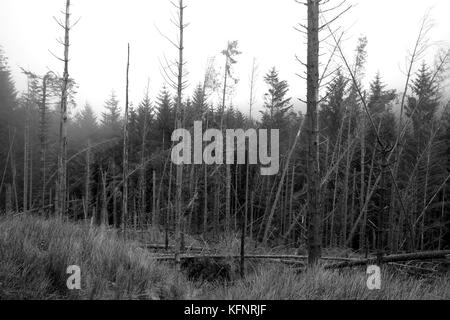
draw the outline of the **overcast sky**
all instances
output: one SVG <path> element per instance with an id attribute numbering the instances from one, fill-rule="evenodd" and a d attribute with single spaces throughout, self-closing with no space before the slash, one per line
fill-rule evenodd
<path id="1" fill-rule="evenodd" d="M 169 36 L 175 37 L 176 31 L 169 21 L 175 10 L 168 0 L 72 0 L 74 17 L 81 17 L 79 24 L 73 29 L 72 38 L 70 74 L 79 84 L 77 100 L 80 107 L 88 101 L 99 113 L 111 90 L 115 90 L 120 100 L 124 100 L 126 44 L 131 43 L 131 57 L 130 92 L 132 101 L 137 104 L 143 95 L 149 78 L 151 95 L 155 98 L 164 83 L 159 70 L 159 60 L 163 59 L 164 54 L 169 58 L 175 55 L 175 51 L 160 34 L 155 26 Z M 246 110 L 248 102 L 249 80 L 253 58 L 257 58 L 260 76 L 257 86 L 258 105 L 262 104 L 265 87 L 261 77 L 274 65 L 280 70 L 280 78 L 288 80 L 291 87 L 291 95 L 295 98 L 304 98 L 306 83 L 295 75 L 303 71 L 301 65 L 295 61 L 295 55 L 304 56 L 306 49 L 304 36 L 292 28 L 305 17 L 306 8 L 292 0 L 186 0 L 186 21 L 191 24 L 186 31 L 186 56 L 190 87 L 186 93 L 191 93 L 197 83 L 203 80 L 207 58 L 217 56 L 218 67 L 224 64 L 220 53 L 225 47 L 228 40 L 238 40 L 242 54 L 239 58 L 235 73 L 240 80 L 232 99 L 242 110 Z M 347 55 L 352 56 L 358 36 L 365 35 L 369 39 L 367 77 L 372 79 L 378 70 L 391 87 L 401 89 L 405 59 L 408 49 L 413 46 L 419 27 L 419 23 L 425 12 L 431 7 L 435 26 L 429 37 L 434 41 L 441 41 L 440 45 L 448 47 L 450 40 L 450 0 L 351 0 L 357 6 L 338 23 L 349 29 L 344 45 Z M 42 74 L 50 69 L 58 72 L 62 72 L 62 64 L 49 53 L 49 49 L 56 54 L 62 55 L 62 49 L 55 40 L 64 34 L 56 25 L 53 16 L 61 17 L 60 11 L 64 8 L 65 0 L 0 0 L 0 44 L 7 54 L 18 88 L 22 90 L 26 87 L 26 79 L 20 73 L 20 66 Z M 428 59 L 434 54 L 431 48 Z"/>

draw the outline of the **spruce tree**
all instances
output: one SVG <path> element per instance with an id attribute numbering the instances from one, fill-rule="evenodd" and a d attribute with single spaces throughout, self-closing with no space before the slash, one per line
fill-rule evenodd
<path id="1" fill-rule="evenodd" d="M 281 129 L 285 126 L 287 119 L 287 115 L 292 108 L 291 99 L 286 97 L 289 90 L 289 86 L 287 81 L 280 81 L 278 71 L 274 68 L 272 68 L 264 79 L 269 88 L 267 93 L 265 95 L 265 99 L 264 106 L 265 110 L 261 112 L 263 116 L 262 122 L 265 127 L 276 129 Z"/>

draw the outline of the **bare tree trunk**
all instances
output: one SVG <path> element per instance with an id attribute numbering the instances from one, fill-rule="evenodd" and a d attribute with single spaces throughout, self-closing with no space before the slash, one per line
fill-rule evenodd
<path id="1" fill-rule="evenodd" d="M 323 227 L 324 235 L 324 239 L 323 240 L 326 245 L 328 242 L 328 219 L 326 219 L 328 215 L 327 208 L 328 199 L 329 195 L 329 191 L 328 188 L 325 188 L 323 197 L 326 201 L 321 201 L 321 204 L 322 208 L 321 209 L 323 217 L 325 217 L 323 221 L 324 226 Z M 328 137 L 326 140 L 325 160 L 324 171 L 325 172 L 326 172 L 330 170 L 329 158 L 330 140 Z"/>
<path id="2" fill-rule="evenodd" d="M 128 122 L 129 116 L 129 80 L 130 58 L 130 45 L 128 44 L 127 66 L 126 71 L 126 91 L 125 112 L 124 116 L 123 139 L 123 170 L 122 175 L 123 183 L 122 206 L 122 217 L 121 222 L 122 226 L 121 229 L 125 236 L 126 232 L 128 215 L 128 170 L 129 142 Z"/>
<path id="3" fill-rule="evenodd" d="M 28 141 L 29 149 L 29 194 L 28 207 L 30 210 L 33 204 L 33 147 L 31 143 L 30 145 L 30 141 Z"/>
<path id="4" fill-rule="evenodd" d="M 252 114 L 254 102 L 255 98 L 254 96 L 256 77 L 257 68 L 256 63 L 256 58 L 254 58 L 253 61 L 251 76 L 250 83 L 250 91 L 249 118 L 250 122 L 253 122 Z"/>
<path id="5" fill-rule="evenodd" d="M 67 207 L 67 133 L 67 126 L 68 112 L 67 114 L 68 100 L 69 74 L 69 52 L 70 42 L 69 37 L 71 25 L 70 24 L 70 0 L 66 0 L 65 23 L 64 30 L 65 34 L 64 49 L 64 68 L 61 99 L 61 113 L 60 126 L 59 141 L 58 176 L 58 214 L 61 219 L 66 215 Z"/>
<path id="6" fill-rule="evenodd" d="M 107 173 L 102 170 L 102 168 L 100 168 L 101 177 L 102 181 L 102 191 L 101 220 L 101 225 L 102 227 L 106 227 L 107 223 L 108 210 L 107 205 Z"/>
<path id="7" fill-rule="evenodd" d="M 84 217 L 85 221 L 87 221 L 89 212 L 91 197 L 90 193 L 91 173 L 91 143 L 89 139 L 88 142 L 88 149 L 86 153 L 86 168 L 85 187 L 85 191 L 84 200 L 85 204 Z"/>
<path id="8" fill-rule="evenodd" d="M 19 203 L 17 187 L 17 173 L 15 159 L 15 155 L 14 150 L 12 150 L 11 155 L 11 167 L 12 173 L 11 171 L 12 179 L 12 185 L 14 194 L 14 198 L 15 212 L 19 212 Z"/>
<path id="9" fill-rule="evenodd" d="M 132 193 L 133 213 L 133 229 L 135 233 L 138 229 L 138 210 L 136 202 L 136 194 L 135 190 L 137 189 L 134 189 Z"/>
<path id="10" fill-rule="evenodd" d="M 360 196 L 359 201 L 360 199 L 359 206 L 360 210 L 363 210 L 365 201 L 365 169 L 366 147 L 366 117 L 364 113 L 363 113 L 361 121 L 361 131 L 360 136 L 361 142 L 361 153 L 360 158 L 361 156 L 360 163 L 361 168 L 360 185 Z M 359 246 L 360 244 L 360 248 L 363 248 L 365 244 L 365 227 L 363 224 L 361 227 Z"/>
<path id="11" fill-rule="evenodd" d="M 169 228 L 170 220 L 172 216 L 173 212 L 172 207 L 173 209 L 172 200 L 172 186 L 173 164 L 174 163 L 170 162 L 169 179 L 167 202 L 167 207 L 165 217 L 165 238 L 166 250 L 168 250 L 169 242 Z"/>
<path id="12" fill-rule="evenodd" d="M 320 191 L 319 162 L 319 150 L 318 148 L 319 140 L 317 108 L 318 107 L 319 75 L 319 6 L 320 2 L 317 0 L 308 0 L 308 37 L 307 72 L 307 105 L 308 131 L 308 188 L 309 220 L 308 237 L 309 257 L 308 261 L 311 266 L 317 264 L 321 255 L 321 220 L 319 195 Z"/>
<path id="13" fill-rule="evenodd" d="M 203 218 L 203 233 L 205 236 L 208 231 L 208 171 L 206 163 L 204 166 L 204 199 Z"/>
<path id="14" fill-rule="evenodd" d="M 427 150 L 426 170 L 425 173 L 425 181 L 423 195 L 423 207 L 425 208 L 427 207 L 428 199 L 428 192 L 429 176 L 431 156 L 431 145 Z M 423 252 L 425 245 L 425 226 L 426 214 L 424 214 L 422 220 L 421 219 L 420 232 L 420 243 L 421 249 Z"/>
<path id="15" fill-rule="evenodd" d="M 294 164 L 292 169 L 291 180 L 290 198 L 289 207 L 289 217 L 290 215 L 289 221 L 289 225 L 292 225 L 293 221 L 293 203 L 295 187 L 295 173 L 296 165 Z"/>
<path id="16" fill-rule="evenodd" d="M 250 204 L 250 239 L 255 241 L 253 233 L 254 223 L 254 192 L 251 193 Z"/>
<path id="17" fill-rule="evenodd" d="M 43 77 L 42 94 L 42 98 L 40 114 L 41 118 L 40 129 L 40 153 L 41 159 L 40 157 L 41 171 L 41 207 L 44 208 L 46 200 L 46 188 L 47 180 L 46 174 L 47 174 L 46 170 L 47 162 L 46 164 L 47 146 L 47 100 L 47 81 L 49 74 Z"/>
<path id="18" fill-rule="evenodd" d="M 338 185 L 339 171 L 339 164 L 337 164 L 335 175 L 334 188 L 333 199 L 331 219 L 330 228 L 330 246 L 336 245 L 335 238 L 335 216 L 337 209 L 337 204 L 336 206 L 337 200 Z M 341 153 L 341 145 L 345 120 L 345 116 L 341 122 L 340 131 L 339 129 L 338 139 L 336 143 L 335 150 L 333 156 L 332 162 L 338 161 Z"/>
<path id="19" fill-rule="evenodd" d="M 146 194 L 147 190 L 146 175 L 146 138 L 148 129 L 147 128 L 147 111 L 144 118 L 144 126 L 142 134 L 141 151 L 140 177 L 139 190 L 140 208 L 140 212 L 141 222 L 144 221 L 147 209 L 147 201 Z M 148 99 L 148 88 L 146 96 Z M 153 210 L 152 215 L 155 214 Z"/>
<path id="20" fill-rule="evenodd" d="M 203 197 L 204 195 L 203 202 L 204 200 L 203 207 L 203 226 L 202 231 L 203 229 L 203 234 L 205 237 L 208 231 L 208 165 L 204 163 L 204 192 Z M 209 129 L 209 118 L 207 113 L 206 118 L 206 129 Z"/>
<path id="21" fill-rule="evenodd" d="M 182 98 L 184 85 L 183 81 L 184 75 L 183 70 L 184 72 L 184 30 L 186 26 L 184 23 L 184 11 L 185 7 L 183 4 L 183 0 L 180 0 L 177 8 L 179 12 L 178 21 L 179 34 L 178 51 L 178 62 L 177 60 L 178 70 L 177 95 L 177 103 L 176 118 L 177 124 L 176 129 L 181 128 L 181 119 L 180 115 L 182 107 Z M 177 264 L 177 268 L 180 268 L 180 263 L 179 256 L 182 245 L 182 231 L 183 207 L 183 199 L 182 195 L 183 189 L 183 165 L 177 165 L 176 172 L 176 219 L 175 226 L 176 248 L 176 252 L 175 256 Z"/>
<path id="22" fill-rule="evenodd" d="M 6 194 L 5 204 L 5 208 L 6 214 L 7 216 L 11 215 L 12 211 L 12 198 L 11 200 L 12 194 L 12 188 L 10 184 L 7 184 L 6 187 L 6 191 L 5 196 Z"/>
<path id="23" fill-rule="evenodd" d="M 154 228 L 158 227 L 159 223 L 159 215 L 157 209 L 157 195 L 156 176 L 156 171 L 153 171 L 153 175 L 152 182 L 153 182 L 152 189 L 153 194 L 152 197 L 152 227 Z"/>
<path id="24" fill-rule="evenodd" d="M 117 185 L 116 168 L 116 164 L 114 159 L 112 159 L 112 176 L 113 174 L 112 184 L 113 184 L 112 188 L 113 196 L 112 194 L 113 200 L 113 220 L 114 228 L 118 228 L 120 227 L 119 223 L 117 205 L 118 199 L 116 187 Z"/>
<path id="25" fill-rule="evenodd" d="M 26 106 L 26 117 L 25 121 L 24 140 L 24 158 L 23 162 L 24 166 L 23 173 L 23 213 L 27 214 L 28 210 L 28 202 L 29 180 L 29 155 L 30 123 L 30 85 L 28 82 L 28 94 Z"/>
<path id="26" fill-rule="evenodd" d="M 246 237 L 247 221 L 247 210 L 245 210 L 245 213 L 241 219 L 241 239 L 240 258 L 240 274 L 241 278 L 245 278 L 245 241 Z"/>
<path id="27" fill-rule="evenodd" d="M 347 235 L 348 217 L 348 208 L 349 186 L 349 182 L 351 162 L 351 152 L 352 151 L 348 150 L 346 160 L 346 167 L 344 181 L 344 193 L 342 201 L 343 201 L 342 216 L 341 242 L 342 245 L 345 245 Z M 347 145 L 350 146 L 351 124 L 351 114 L 349 114 L 348 124 L 347 141 Z"/>
<path id="28" fill-rule="evenodd" d="M 445 186 L 442 191 L 442 207 L 440 220 L 439 235 L 438 246 L 438 250 L 441 250 L 442 248 L 442 242 L 444 234 L 443 231 L 445 220 L 444 221 L 445 215 L 446 210 L 445 212 L 446 207 L 445 202 Z"/>
<path id="29" fill-rule="evenodd" d="M 231 208 L 231 169 L 230 165 L 226 164 L 226 178 L 225 182 L 226 186 L 226 192 L 225 207 L 226 205 L 225 214 L 225 233 L 227 237 L 230 233 Z M 222 99 L 221 130 L 225 129 L 224 128 L 224 119 L 225 115 L 226 103 L 227 83 L 230 65 L 229 64 L 229 57 L 227 53 L 226 56 L 224 83 Z"/>

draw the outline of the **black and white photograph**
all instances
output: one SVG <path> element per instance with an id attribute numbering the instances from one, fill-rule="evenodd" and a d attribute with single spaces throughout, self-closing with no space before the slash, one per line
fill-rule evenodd
<path id="1" fill-rule="evenodd" d="M 155 307 L 161 304 L 177 318 L 220 318 L 277 316 L 282 301 L 293 307 L 299 302 L 450 301 L 450 0 L 0 0 L 0 301 L 143 301 Z"/>

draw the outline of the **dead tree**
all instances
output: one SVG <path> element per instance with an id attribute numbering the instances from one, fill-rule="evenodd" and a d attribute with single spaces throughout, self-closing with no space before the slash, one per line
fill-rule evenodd
<path id="1" fill-rule="evenodd" d="M 84 218 L 86 222 L 88 219 L 90 205 L 91 197 L 90 193 L 91 189 L 90 185 L 91 181 L 91 143 L 89 139 L 88 142 L 88 149 L 86 153 L 86 169 L 85 184 L 84 205 Z"/>
<path id="2" fill-rule="evenodd" d="M 319 141 L 318 122 L 319 66 L 319 10 L 320 0 L 308 0 L 308 24 L 307 28 L 308 36 L 307 67 L 307 120 L 308 136 L 308 166 L 307 170 L 308 186 L 308 208 L 309 220 L 308 237 L 309 259 L 309 265 L 316 264 L 321 256 L 321 220 L 319 198 L 320 187 L 319 184 Z"/>
<path id="3" fill-rule="evenodd" d="M 45 207 L 46 196 L 47 174 L 47 158 L 48 122 L 47 115 L 48 107 L 47 109 L 48 88 L 49 82 L 52 81 L 54 75 L 53 72 L 48 72 L 42 79 L 42 99 L 40 107 L 40 149 L 41 183 L 41 202 L 40 204 L 42 208 Z"/>
<path id="4" fill-rule="evenodd" d="M 122 211 L 121 228 L 125 236 L 127 226 L 128 212 L 128 169 L 129 147 L 129 134 L 128 129 L 129 107 L 129 80 L 130 58 L 130 46 L 128 43 L 127 54 L 126 79 L 125 105 L 124 121 L 123 130 L 123 166 L 122 175 L 123 183 L 122 206 Z"/>
<path id="5" fill-rule="evenodd" d="M 158 227 L 159 223 L 159 213 L 157 209 L 157 186 L 156 175 L 156 171 L 153 171 L 152 180 L 152 221 L 151 221 L 153 228 L 154 228 Z"/>
<path id="6" fill-rule="evenodd" d="M 177 67 L 178 65 L 177 83 L 177 97 L 176 118 L 177 124 L 176 128 L 181 128 L 181 115 L 183 91 L 185 84 L 183 79 L 184 77 L 183 70 L 184 72 L 184 30 L 187 25 L 184 24 L 184 9 L 186 8 L 183 4 L 183 0 L 179 0 L 179 3 L 177 7 L 179 20 L 177 26 L 179 30 L 178 57 Z M 175 231 L 177 242 L 177 252 L 181 251 L 181 245 L 182 237 L 181 233 L 184 228 L 182 227 L 183 215 L 183 165 L 178 165 L 176 169 L 176 214 Z"/>
<path id="7" fill-rule="evenodd" d="M 12 137 L 11 136 L 11 130 L 9 127 L 9 144 L 8 153 L 6 159 L 4 168 L 1 180 L 0 187 L 0 194 L 3 189 L 3 187 L 5 180 L 7 170 L 8 166 L 9 160 L 12 156 L 15 139 L 15 136 L 16 130 L 14 127 L 14 133 Z M 11 187 L 11 185 L 8 186 Z"/>
<path id="8" fill-rule="evenodd" d="M 64 48 L 64 58 L 60 59 L 64 64 L 64 69 L 62 81 L 60 112 L 59 144 L 58 161 L 58 203 L 57 214 L 61 218 L 66 215 L 67 207 L 67 124 L 68 116 L 67 109 L 68 105 L 69 75 L 69 61 L 70 31 L 73 25 L 70 25 L 70 16 L 71 18 L 70 10 L 71 0 L 66 0 L 65 20 L 64 24 L 58 20 L 55 19 L 60 26 L 64 29 L 64 42 L 60 41 Z"/>
<path id="9" fill-rule="evenodd" d="M 108 218 L 107 197 L 107 172 L 105 171 L 100 167 L 101 183 L 101 188 L 102 192 L 101 197 L 101 211 L 100 224 L 102 227 L 106 227 L 108 222 Z"/>
<path id="10" fill-rule="evenodd" d="M 28 197 L 29 189 L 29 177 L 30 167 L 29 169 L 30 161 L 30 123 L 31 101 L 30 78 L 35 77 L 31 74 L 27 74 L 28 80 L 28 88 L 26 104 L 25 113 L 25 120 L 24 139 L 24 143 L 23 178 L 23 213 L 28 213 L 28 207 L 29 201 Z"/>
<path id="11" fill-rule="evenodd" d="M 244 215 L 241 222 L 241 252 L 240 269 L 241 277 L 244 278 L 245 274 L 245 243 L 247 231 L 247 224 L 249 213 L 249 198 L 250 194 L 249 190 L 250 168 L 249 159 L 246 162 L 246 170 L 245 193 L 245 208 Z M 250 81 L 250 88 L 249 111 L 249 118 L 252 123 L 252 108 L 254 104 L 255 99 L 254 92 L 255 87 L 256 67 L 256 59 L 254 59 Z"/>
<path id="12" fill-rule="evenodd" d="M 234 59 L 238 55 L 242 53 L 237 50 L 238 43 L 237 41 L 228 42 L 227 48 L 221 53 L 226 57 L 224 75 L 223 93 L 222 98 L 221 121 L 221 130 L 225 129 L 224 128 L 224 121 L 226 105 L 226 100 L 228 85 L 228 81 L 232 76 L 231 69 L 232 65 L 238 62 Z M 227 162 L 226 167 L 226 195 L 225 204 L 226 208 L 225 213 L 225 232 L 228 236 L 230 231 L 231 211 L 231 179 L 232 181 L 231 172 L 231 166 Z"/>
<path id="13" fill-rule="evenodd" d="M 319 57 L 320 43 L 319 32 L 329 26 L 352 7 L 350 6 L 343 10 L 331 20 L 321 25 L 319 19 L 321 13 L 339 10 L 345 4 L 345 0 L 334 8 L 321 8 L 330 1 L 327 0 L 309 0 L 306 2 L 298 2 L 307 6 L 307 25 L 299 24 L 302 29 L 296 29 L 307 35 L 307 62 L 303 63 L 298 59 L 306 68 L 306 75 L 305 79 L 307 83 L 307 98 L 305 102 L 307 106 L 306 124 L 308 133 L 307 137 L 308 145 L 307 155 L 308 209 L 308 236 L 309 264 L 314 266 L 319 260 L 321 255 L 322 239 L 322 223 L 320 199 L 321 182 L 320 177 L 319 144 L 318 111 L 318 106 L 320 102 L 319 93 L 322 81 L 327 75 L 328 64 L 323 74 L 320 78 L 319 69 Z"/>
<path id="14" fill-rule="evenodd" d="M 253 61 L 252 70 L 250 78 L 250 93 L 249 112 L 249 119 L 251 123 L 253 120 L 252 116 L 253 114 L 253 108 L 255 101 L 255 90 L 257 73 L 258 68 L 256 62 L 256 58 L 254 58 Z"/>
<path id="15" fill-rule="evenodd" d="M 145 109 L 144 121 L 144 125 L 142 133 L 141 150 L 141 156 L 139 184 L 139 189 L 140 211 L 140 219 L 142 224 L 142 222 L 147 210 L 147 202 L 146 193 L 147 189 L 146 170 L 147 169 L 146 162 L 146 140 L 148 129 L 148 113 Z M 145 101 L 149 102 L 149 85 L 147 85 Z M 153 213 L 154 215 L 154 210 Z"/>
<path id="16" fill-rule="evenodd" d="M 183 0 L 178 0 L 178 3 L 171 2 L 177 11 L 177 21 L 170 21 L 177 27 L 178 37 L 177 41 L 173 41 L 168 37 L 161 33 L 161 35 L 173 45 L 177 50 L 178 54 L 175 62 L 171 63 L 166 60 L 166 64 L 161 66 L 163 77 L 168 83 L 177 93 L 175 117 L 175 128 L 178 129 L 182 127 L 183 92 L 187 85 L 185 78 L 187 74 L 184 67 L 186 63 L 184 59 L 184 32 L 188 25 L 184 21 L 184 12 L 186 8 Z M 183 223 L 184 219 L 183 218 L 184 213 L 183 204 L 183 164 L 181 164 L 176 166 L 176 184 L 175 207 L 175 234 L 177 250 L 176 251 L 176 257 L 178 257 L 182 244 L 182 230 L 184 230 Z M 175 71 L 172 66 L 177 66 Z M 171 165 L 171 172 L 172 170 L 172 163 Z M 170 199 L 169 201 L 169 208 L 170 206 Z M 180 261 L 176 258 L 177 262 Z"/>
<path id="17" fill-rule="evenodd" d="M 344 262 L 342 263 L 329 265 L 324 268 L 326 269 L 339 269 L 348 268 L 380 263 L 393 263 L 397 262 L 420 261 L 446 259 L 450 253 L 450 249 L 446 251 L 435 251 L 406 254 L 393 255 L 377 257 L 366 259 L 351 261 Z"/>

